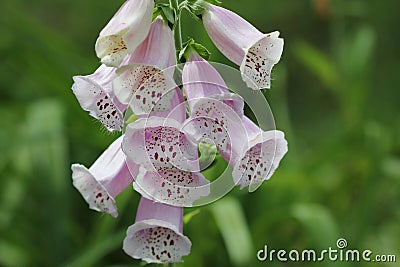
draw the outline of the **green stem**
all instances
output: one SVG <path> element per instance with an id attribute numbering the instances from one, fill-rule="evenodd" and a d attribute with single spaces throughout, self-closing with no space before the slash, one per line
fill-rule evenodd
<path id="1" fill-rule="evenodd" d="M 174 27 L 174 34 L 176 50 L 178 51 L 182 50 L 182 35 L 181 28 L 180 15 L 179 4 L 179 0 L 169 0 L 170 5 L 175 11 L 176 17 L 176 21 Z"/>

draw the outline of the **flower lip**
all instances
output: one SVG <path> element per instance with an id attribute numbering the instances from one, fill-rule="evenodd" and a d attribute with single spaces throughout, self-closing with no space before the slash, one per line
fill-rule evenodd
<path id="1" fill-rule="evenodd" d="M 114 198 L 128 186 L 131 184 L 138 171 L 138 166 L 129 162 L 122 150 L 121 147 L 123 136 L 121 136 L 110 145 L 92 165 L 89 169 L 80 164 L 74 164 L 71 166 L 72 172 L 73 185 L 76 187 L 88 204 L 91 209 L 108 213 L 117 218 L 117 210 Z"/>
<path id="2" fill-rule="evenodd" d="M 163 70 L 153 66 L 144 64 L 130 64 L 122 67 L 117 70 L 117 76 L 113 83 L 113 89 L 116 96 L 121 103 L 129 105 L 133 112 L 138 115 L 148 114 L 152 112 L 159 112 L 171 109 L 172 105 L 171 100 L 174 96 L 173 92 L 177 87 L 169 73 L 171 69 Z"/>
<path id="3" fill-rule="evenodd" d="M 210 183 L 200 172 L 190 172 L 184 171 L 174 168 L 166 167 L 168 168 L 161 168 L 156 172 L 148 172 L 145 168 L 141 167 L 134 184 L 134 189 L 143 196 L 149 199 L 162 203 L 179 207 L 191 207 L 195 201 L 210 194 Z"/>
<path id="4" fill-rule="evenodd" d="M 279 32 L 277 31 L 267 34 L 265 34 L 250 47 L 245 50 L 245 56 L 240 66 L 242 77 L 248 87 L 254 90 L 256 90 L 265 88 L 270 89 L 271 72 L 274 65 L 278 63 L 281 57 L 283 50 L 284 42 L 283 38 L 279 38 Z"/>
<path id="5" fill-rule="evenodd" d="M 175 225 L 165 221 L 153 219 L 149 219 L 138 222 L 128 228 L 126 237 L 123 244 L 123 250 L 129 255 L 134 258 L 144 260 L 149 263 L 159 263 L 182 262 L 181 257 L 190 254 L 191 243 L 189 239 L 180 232 Z"/>
<path id="6" fill-rule="evenodd" d="M 148 171 L 156 171 L 161 167 L 173 167 L 186 171 L 198 171 L 197 147 L 194 142 L 194 138 L 187 134 L 181 131 L 182 125 L 174 119 L 170 118 L 151 117 L 149 118 L 142 118 L 128 125 L 126 131 L 122 146 L 123 150 L 129 159 L 138 164 L 142 164 Z"/>
<path id="7" fill-rule="evenodd" d="M 272 67 L 279 61 L 283 50 L 283 39 L 278 38 L 279 32 L 273 32 L 268 34 L 264 34 L 255 28 L 255 27 L 235 13 L 226 9 L 210 4 L 206 4 L 206 8 L 203 15 L 203 23 L 210 38 L 218 49 L 231 61 L 240 66 L 241 76 L 246 85 L 252 89 L 256 90 L 266 88 L 270 88 L 270 79 Z"/>
<path id="8" fill-rule="evenodd" d="M 152 201 L 146 198 L 142 197 L 139 203 L 135 223 L 128 228 L 126 237 L 123 246 L 124 251 L 133 258 L 142 259 L 150 263 L 166 263 L 181 262 L 181 257 L 189 254 L 191 246 L 191 242 L 187 237 L 183 235 L 183 208 L 168 205 Z"/>
<path id="9" fill-rule="evenodd" d="M 279 165 L 281 160 L 288 150 L 287 146 L 287 142 L 284 138 L 284 133 L 277 130 L 263 132 L 261 135 L 252 136 L 254 137 L 250 140 L 249 140 L 247 149 L 244 149 L 237 160 L 232 174 L 235 184 L 240 185 L 240 189 L 249 186 L 249 191 L 253 192 L 260 186 L 262 182 L 269 179 Z"/>
<path id="10" fill-rule="evenodd" d="M 74 76 L 73 79 L 74 83 L 72 89 L 78 101 L 83 109 L 89 112 L 91 116 L 99 120 L 110 132 L 115 130 L 120 131 L 123 124 L 123 117 L 122 113 L 126 109 L 126 105 L 121 104 L 115 97 L 112 92 L 111 85 L 112 81 L 116 76 L 114 68 L 108 67 L 101 65 L 93 74 L 82 76 Z"/>
<path id="11" fill-rule="evenodd" d="M 84 166 L 79 164 L 74 164 L 71 166 L 72 174 L 73 184 L 75 188 L 79 191 L 85 200 L 89 204 L 89 208 L 93 210 L 107 213 L 113 216 L 113 217 L 117 217 L 118 215 L 116 204 L 114 199 L 107 190 L 100 182 L 96 180 L 92 173 Z"/>

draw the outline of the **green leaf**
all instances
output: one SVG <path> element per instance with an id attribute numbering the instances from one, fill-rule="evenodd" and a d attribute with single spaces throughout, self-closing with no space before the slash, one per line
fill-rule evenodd
<path id="1" fill-rule="evenodd" d="M 212 204 L 210 207 L 223 238 L 228 253 L 231 260 L 235 266 L 245 266 L 253 257 L 254 251 L 249 229 L 241 206 L 237 199 L 229 197 L 225 197 Z"/>
<path id="2" fill-rule="evenodd" d="M 167 4 L 163 3 L 158 3 L 160 4 L 157 4 L 153 11 L 153 13 L 152 20 L 153 20 L 159 16 L 163 16 L 161 17 L 166 21 L 171 22 L 169 23 L 174 24 L 175 22 L 175 13 L 173 9 Z"/>
<path id="3" fill-rule="evenodd" d="M 180 51 L 179 56 L 179 60 L 183 61 L 183 62 L 189 59 L 191 53 L 195 52 L 203 58 L 207 60 L 209 60 L 211 54 L 210 53 L 204 46 L 200 44 L 195 42 L 194 39 L 191 39 L 189 40 L 183 44 L 184 46 L 182 50 Z"/>
<path id="4" fill-rule="evenodd" d="M 161 6 L 161 9 L 166 19 L 172 24 L 176 23 L 175 22 L 175 19 L 174 10 L 170 8 L 172 7 L 166 6 Z"/>
<path id="5" fill-rule="evenodd" d="M 210 58 L 210 53 L 206 47 L 198 43 L 196 43 L 191 46 L 195 49 L 200 56 L 207 60 Z"/>

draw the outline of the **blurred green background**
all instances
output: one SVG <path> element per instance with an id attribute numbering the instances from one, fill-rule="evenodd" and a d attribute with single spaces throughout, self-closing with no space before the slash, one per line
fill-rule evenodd
<path id="1" fill-rule="evenodd" d="M 393 0 L 249 0 L 245 1 L 225 0 L 224 6 L 240 14 L 264 32 L 280 30 L 285 40 L 284 54 L 280 63 L 274 69 L 272 90 L 264 91 L 274 113 L 278 129 L 285 131 L 289 144 L 289 151 L 274 176 L 254 193 L 235 189 L 223 200 L 201 208 L 184 228 L 193 244 L 191 253 L 180 266 L 398 266 L 400 259 L 400 107 L 399 103 L 400 61 L 399 57 L 400 37 L 398 33 L 400 2 Z M 0 18 L 0 266 L 141 266 L 140 261 L 134 260 L 122 252 L 122 243 L 127 227 L 133 223 L 139 196 L 129 189 L 117 198 L 120 215 L 117 219 L 91 211 L 80 195 L 72 186 L 70 164 L 76 162 L 90 166 L 98 156 L 118 135 L 108 133 L 81 108 L 70 89 L 73 75 L 88 74 L 97 69 L 98 61 L 94 52 L 94 44 L 99 32 L 123 1 L 15 0 L 1 2 Z M 255 254 L 266 245 L 271 249 L 318 249 L 336 248 L 337 238 L 346 238 L 351 249 L 370 249 L 376 254 L 397 254 L 397 263 L 333 263 L 259 262 Z M 190 36 L 205 44 L 212 53 L 212 60 L 231 65 L 210 42 L 200 22 L 193 22 L 185 12 L 183 22 L 184 39 Z"/>

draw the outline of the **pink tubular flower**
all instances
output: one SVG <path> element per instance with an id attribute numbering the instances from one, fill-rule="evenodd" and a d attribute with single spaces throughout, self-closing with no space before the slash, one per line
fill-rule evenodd
<path id="1" fill-rule="evenodd" d="M 116 204 L 114 198 L 128 186 L 133 180 L 133 176 L 138 170 L 138 166 L 131 162 L 127 162 L 121 147 L 123 136 L 121 136 L 109 146 L 89 169 L 80 164 L 74 164 L 71 166 L 72 172 L 73 185 L 75 186 L 89 205 L 90 209 L 107 213 L 114 217 L 118 216 Z"/>
<path id="2" fill-rule="evenodd" d="M 138 164 L 142 165 L 134 184 L 134 189 L 139 192 L 142 196 L 164 203 L 176 206 L 192 206 L 194 201 L 203 196 L 207 196 L 210 193 L 209 182 L 199 171 L 199 167 L 197 145 L 193 144 L 189 136 L 181 131 L 182 124 L 170 118 L 152 117 L 148 119 L 140 119 L 133 123 L 128 125 L 123 143 L 123 149 L 129 159 Z"/>
<path id="3" fill-rule="evenodd" d="M 189 239 L 183 235 L 183 208 L 171 206 L 155 202 L 142 197 L 138 207 L 135 223 L 128 228 L 126 237 L 123 244 L 123 249 L 127 254 L 136 259 L 140 259 L 150 263 L 169 263 L 182 262 L 181 257 L 190 254 L 191 243 Z"/>
<path id="4" fill-rule="evenodd" d="M 134 189 L 145 197 L 163 203 L 176 206 L 192 206 L 194 201 L 203 196 L 207 196 L 210 191 L 209 182 L 199 171 L 198 152 L 196 144 L 192 142 L 192 137 L 182 132 L 183 123 L 186 117 L 186 106 L 181 92 L 176 90 L 178 97 L 174 97 L 171 102 L 175 108 L 172 110 L 159 113 L 149 118 L 141 118 L 127 126 L 125 136 L 122 144 L 123 150 L 129 159 L 138 164 L 142 165 L 135 180 Z"/>
<path id="5" fill-rule="evenodd" d="M 272 68 L 280 59 L 283 49 L 284 40 L 279 38 L 279 32 L 276 31 L 268 34 L 263 34 L 248 22 L 236 14 L 226 9 L 210 4 L 206 4 L 204 12 L 202 16 L 204 25 L 209 36 L 218 49 L 231 61 L 240 66 L 243 81 L 245 81 L 248 87 L 255 89 L 270 88 L 270 77 Z"/>
<path id="6" fill-rule="evenodd" d="M 154 0 L 127 0 L 102 30 L 96 42 L 95 48 L 97 56 L 100 58 L 102 63 L 108 66 L 118 67 L 126 55 L 133 52 L 137 47 L 146 37 L 150 27 L 154 6 Z"/>
<path id="7" fill-rule="evenodd" d="M 116 130 L 120 132 L 123 124 L 123 113 L 126 109 L 126 105 L 121 104 L 114 95 L 112 89 L 112 80 L 116 77 L 115 68 L 104 66 L 106 65 L 101 65 L 94 73 L 86 76 L 73 76 L 74 83 L 72 89 L 80 104 L 83 109 L 89 112 L 91 116 L 97 119 L 110 131 Z"/>
<path id="8" fill-rule="evenodd" d="M 263 181 L 270 179 L 278 166 L 281 160 L 288 150 L 287 142 L 282 131 L 276 130 L 264 131 L 245 116 L 243 119 L 243 125 L 245 128 L 248 135 L 248 139 L 247 146 L 243 147 L 233 145 L 234 150 L 233 154 L 238 155 L 236 162 L 232 167 L 234 168 L 232 174 L 235 184 L 239 184 L 241 189 L 248 186 L 250 193 L 254 191 L 260 186 Z"/>
<path id="9" fill-rule="evenodd" d="M 191 123 L 187 130 L 195 136 L 197 140 L 203 140 L 210 139 L 214 142 L 222 156 L 226 159 L 233 168 L 233 179 L 236 184 L 240 185 L 241 189 L 249 185 L 249 191 L 254 191 L 263 181 L 269 179 L 278 166 L 281 159 L 287 151 L 287 144 L 283 132 L 274 130 L 265 132 L 255 124 L 242 113 L 236 111 L 232 102 L 224 103 L 220 99 L 229 92 L 222 78 L 214 68 L 206 61 L 197 56 L 193 57 L 185 64 L 183 75 L 183 84 L 189 103 L 193 101 L 192 96 L 195 96 L 194 103 L 191 108 Z M 214 95 L 217 92 L 216 87 L 220 90 L 220 95 Z M 216 118 L 215 123 L 210 123 L 211 118 Z"/>
<path id="10" fill-rule="evenodd" d="M 128 104 L 134 113 L 138 115 L 143 114 L 147 114 L 153 111 L 163 111 L 171 109 L 170 98 L 173 95 L 165 93 L 177 87 L 173 80 L 173 76 L 176 54 L 173 35 L 167 23 L 161 17 L 157 17 L 152 24 L 148 35 L 141 45 L 137 48 L 133 54 L 128 56 L 126 60 L 124 60 L 123 65 L 117 72 L 118 76 L 115 80 L 113 86 L 115 94 L 122 103 Z"/>
<path id="11" fill-rule="evenodd" d="M 246 133 L 240 122 L 243 115 L 244 102 L 240 96 L 229 92 L 223 79 L 213 67 L 196 53 L 192 52 L 188 60 L 184 66 L 182 76 L 183 85 L 191 112 L 191 117 L 185 127 L 185 132 L 195 136 L 197 141 L 202 141 L 216 145 L 217 149 L 226 158 L 232 158 L 230 145 L 234 142 L 229 133 L 233 128 L 236 132 L 235 137 L 242 141 L 246 139 Z"/>

